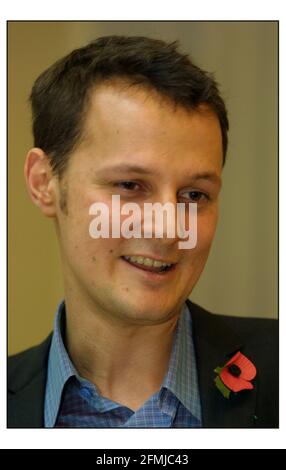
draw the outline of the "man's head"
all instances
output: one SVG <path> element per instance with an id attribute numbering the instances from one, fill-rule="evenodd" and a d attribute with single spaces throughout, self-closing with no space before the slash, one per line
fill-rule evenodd
<path id="1" fill-rule="evenodd" d="M 192 64 L 189 57 L 178 52 L 176 43 L 168 44 L 160 40 L 141 37 L 107 36 L 98 39 L 85 47 L 75 50 L 65 57 L 57 62 L 39 76 L 33 87 L 30 99 L 32 104 L 33 120 L 34 146 L 44 150 L 51 160 L 52 168 L 60 175 L 64 170 L 71 152 L 83 138 L 85 117 L 88 109 L 91 94 L 99 85 L 112 80 L 120 78 L 130 85 L 140 85 L 156 91 L 171 102 L 189 110 L 194 110 L 202 104 L 206 104 L 213 110 L 220 122 L 223 146 L 223 163 L 226 155 L 228 122 L 224 103 L 220 96 L 215 82 L 211 76 Z"/>
<path id="2" fill-rule="evenodd" d="M 109 37 L 100 39 L 62 59 L 40 76 L 34 85 L 31 97 L 33 107 L 35 148 L 29 152 L 25 167 L 25 173 L 31 197 L 45 215 L 55 219 L 61 251 L 67 296 L 74 296 L 90 307 L 115 320 L 141 324 L 160 323 L 175 315 L 195 285 L 204 267 L 214 235 L 217 220 L 221 170 L 225 161 L 228 123 L 225 107 L 212 78 L 191 63 L 187 57 L 178 53 L 174 44 L 168 45 L 161 41 L 135 37 Z M 198 240 L 193 250 L 178 250 L 178 239 L 128 239 L 122 238 L 92 239 L 89 234 L 90 215 L 88 210 L 93 202 L 101 202 L 111 209 L 112 195 L 120 195 L 122 202 L 135 202 L 141 207 L 146 203 L 186 202 L 197 202 L 198 206 L 197 226 Z M 154 275 L 127 262 L 131 256 L 150 258 L 174 264 L 171 271 Z M 127 217 L 121 216 L 121 223 Z"/>

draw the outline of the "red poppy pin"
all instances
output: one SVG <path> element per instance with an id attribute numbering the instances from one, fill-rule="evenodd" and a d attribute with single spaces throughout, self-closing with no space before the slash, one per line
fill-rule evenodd
<path id="1" fill-rule="evenodd" d="M 252 362 L 244 355 L 239 351 L 222 367 L 217 367 L 214 371 L 218 374 L 215 379 L 215 383 L 217 387 L 224 396 L 224 397 L 229 398 L 231 393 L 232 392 L 236 393 L 242 390 L 247 389 L 252 390 L 254 387 L 251 381 L 256 375 L 256 368 Z"/>

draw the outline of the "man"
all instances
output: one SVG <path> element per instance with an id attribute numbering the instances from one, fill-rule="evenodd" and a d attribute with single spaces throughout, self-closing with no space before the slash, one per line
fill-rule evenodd
<path id="1" fill-rule="evenodd" d="M 65 294 L 56 314 L 54 332 L 42 344 L 9 358 L 8 427 L 278 427 L 276 322 L 270 320 L 235 318 L 211 314 L 188 299 L 205 265 L 216 229 L 221 178 L 227 150 L 228 119 L 224 103 L 212 78 L 177 51 L 176 45 L 146 38 L 113 36 L 100 38 L 85 47 L 74 51 L 48 69 L 36 80 L 31 94 L 35 147 L 29 151 L 25 165 L 25 174 L 29 195 L 44 215 L 54 220 L 62 259 Z M 178 247 L 184 237 L 177 231 L 172 238 L 164 224 L 163 236 L 127 237 L 121 231 L 119 236 L 95 237 L 91 236 L 91 222 L 96 212 L 91 209 L 96 202 L 108 209 L 102 222 L 110 228 L 116 217 L 122 227 L 127 221 L 127 212 L 113 210 L 113 196 L 120 196 L 120 204 L 132 203 L 140 208 L 149 203 L 183 205 L 187 220 L 192 204 L 196 204 L 196 243 L 191 249 Z"/>

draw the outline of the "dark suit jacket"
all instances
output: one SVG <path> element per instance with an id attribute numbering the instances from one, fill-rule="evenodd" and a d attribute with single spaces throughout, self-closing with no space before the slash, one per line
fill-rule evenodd
<path id="1" fill-rule="evenodd" d="M 196 354 L 202 410 L 203 427 L 214 428 L 274 428 L 278 427 L 278 322 L 274 320 L 223 316 L 210 313 L 192 302 L 187 301 L 192 315 L 194 341 Z M 43 343 L 11 357 L 8 360 L 8 428 L 38 428 L 44 426 L 44 401 L 48 356 L 52 334 Z M 238 349 L 254 363 L 257 369 L 257 375 L 253 382 L 255 389 L 242 391 L 228 399 L 219 392 L 214 383 L 215 374 L 214 369 L 218 366 L 223 366 Z"/>

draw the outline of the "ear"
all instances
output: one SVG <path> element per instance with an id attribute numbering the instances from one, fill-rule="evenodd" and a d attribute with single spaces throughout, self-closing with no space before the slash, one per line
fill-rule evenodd
<path id="1" fill-rule="evenodd" d="M 37 205 L 46 217 L 55 217 L 56 213 L 56 178 L 52 171 L 48 156 L 39 148 L 33 148 L 28 152 L 24 167 L 24 174 L 28 191 L 31 198 L 35 205 Z"/>

